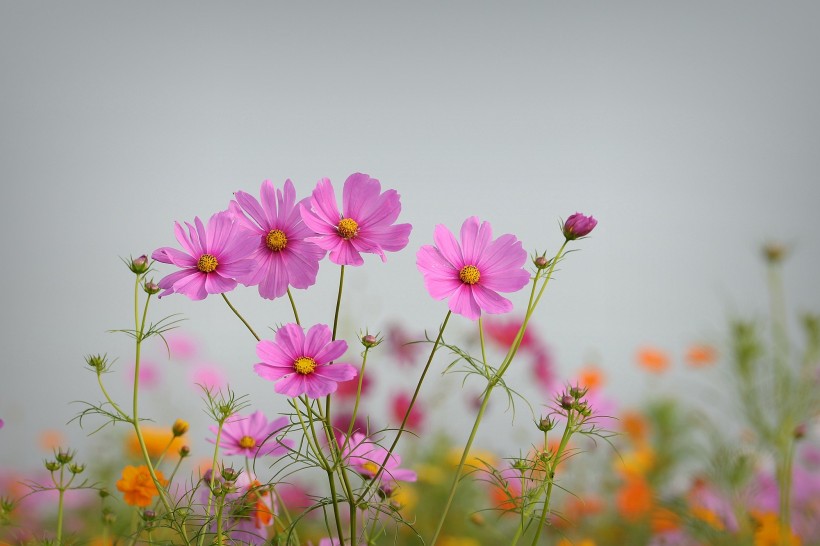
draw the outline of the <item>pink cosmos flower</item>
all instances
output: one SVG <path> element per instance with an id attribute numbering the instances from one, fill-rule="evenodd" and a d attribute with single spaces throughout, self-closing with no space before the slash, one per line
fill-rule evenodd
<path id="1" fill-rule="evenodd" d="M 289 323 L 278 329 L 275 336 L 275 341 L 262 340 L 257 345 L 257 355 L 263 361 L 253 366 L 256 373 L 262 377 L 275 382 L 275 392 L 294 397 L 305 394 L 312 399 L 328 395 L 336 391 L 338 382 L 349 380 L 357 376 L 356 368 L 350 364 L 338 363 L 330 364 L 336 359 L 342 356 L 347 349 L 347 343 L 342 340 L 331 341 L 331 331 L 327 325 L 317 324 L 311 327 L 306 334 L 299 324 Z"/>
<path id="2" fill-rule="evenodd" d="M 232 415 L 224 423 L 220 440 L 220 446 L 224 451 L 224 455 L 243 455 L 250 458 L 262 455 L 276 456 L 287 452 L 294 445 L 290 439 L 277 440 L 276 435 L 290 423 L 286 417 L 282 417 L 269 422 L 261 411 L 257 411 L 248 416 L 237 414 Z M 208 428 L 216 435 L 218 429 L 215 425 Z M 215 443 L 215 439 L 208 439 L 210 443 Z"/>
<path id="3" fill-rule="evenodd" d="M 591 216 L 586 216 L 576 211 L 576 213 L 570 216 L 562 225 L 562 232 L 567 240 L 574 240 L 586 236 L 594 229 L 598 221 Z"/>
<path id="4" fill-rule="evenodd" d="M 374 479 L 387 455 L 388 451 L 369 439 L 362 433 L 356 432 L 351 435 L 343 452 L 343 456 L 354 470 L 367 479 Z M 397 481 L 415 482 L 417 478 L 416 472 L 400 468 L 401 457 L 395 454 L 391 454 L 386 463 L 380 479 L 380 489 L 389 496 L 396 486 Z"/>
<path id="5" fill-rule="evenodd" d="M 151 258 L 160 262 L 175 265 L 183 269 L 162 278 L 158 285 L 164 291 L 157 297 L 161 297 L 174 293 L 181 293 L 194 300 L 204 299 L 208 294 L 218 294 L 233 290 L 237 284 L 236 278 L 246 275 L 254 267 L 255 261 L 246 258 L 256 245 L 257 240 L 248 237 L 246 233 L 238 228 L 229 212 L 215 213 L 210 219 L 206 228 L 198 217 L 194 220 L 196 226 L 186 223 L 187 234 L 179 223 L 175 223 L 175 235 L 184 251 L 165 246 L 154 251 Z"/>
<path id="6" fill-rule="evenodd" d="M 449 308 L 453 312 L 474 320 L 480 317 L 482 312 L 494 314 L 510 312 L 513 304 L 498 292 L 516 292 L 529 283 L 530 275 L 523 267 L 528 255 L 514 235 L 506 234 L 492 241 L 491 225 L 487 222 L 480 222 L 477 217 L 470 217 L 461 225 L 461 245 L 446 227 L 440 224 L 436 226 L 434 233 L 435 246 L 429 245 L 422 246 L 417 254 L 417 266 L 423 275 L 426 288 L 433 298 L 440 300 L 449 298 Z"/>
<path id="7" fill-rule="evenodd" d="M 394 423 L 401 424 L 408 409 L 412 398 L 410 394 L 406 393 L 397 393 L 392 396 L 390 403 L 391 416 Z M 421 404 L 417 400 L 410 412 L 406 425 L 406 429 L 418 432 L 421 427 L 424 420 L 424 415 Z"/>
<path id="8" fill-rule="evenodd" d="M 260 190 L 261 204 L 253 196 L 241 191 L 235 193 L 235 200 L 230 203 L 230 211 L 241 226 L 255 237 L 257 244 L 250 256 L 257 264 L 252 270 L 237 280 L 248 286 L 258 286 L 259 293 L 263 298 L 270 299 L 282 297 L 287 291 L 289 285 L 302 290 L 315 284 L 320 260 L 325 256 L 325 250 L 304 239 L 316 235 L 303 223 L 300 213 L 300 207 L 308 202 L 308 197 L 296 203 L 296 193 L 292 182 L 287 179 L 282 190 L 276 189 L 269 180 L 263 182 Z"/>
<path id="9" fill-rule="evenodd" d="M 306 239 L 329 252 L 330 261 L 340 265 L 363 265 L 362 252 L 377 254 L 386 262 L 384 251 L 398 251 L 407 246 L 412 225 L 408 224 L 394 224 L 401 210 L 400 195 L 393 189 L 381 193 L 381 186 L 379 181 L 361 173 L 355 173 L 348 177 L 343 186 L 343 214 L 339 213 L 333 187 L 329 179 L 325 178 L 319 181 L 310 199 L 310 207 L 302 205 L 301 212 L 305 224 L 319 235 Z"/>
<path id="10" fill-rule="evenodd" d="M 191 384 L 209 389 L 219 389 L 227 386 L 227 380 L 224 373 L 220 367 L 214 364 L 202 363 L 196 365 L 189 374 Z"/>

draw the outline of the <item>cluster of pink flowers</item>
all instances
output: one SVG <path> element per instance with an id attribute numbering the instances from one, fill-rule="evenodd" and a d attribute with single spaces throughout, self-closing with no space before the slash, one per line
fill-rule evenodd
<path id="1" fill-rule="evenodd" d="M 399 193 L 391 189 L 383 192 L 379 181 L 365 174 L 355 173 L 344 182 L 341 213 L 329 179 L 320 180 L 310 196 L 297 201 L 295 187 L 289 179 L 280 190 L 267 180 L 260 187 L 260 199 L 238 190 L 226 211 L 215 213 L 205 225 L 197 216 L 193 223 L 175 224 L 175 235 L 182 249 L 163 247 L 153 252 L 152 259 L 181 268 L 158 281 L 159 298 L 177 292 L 195 300 L 231 291 L 239 284 L 258 287 L 259 295 L 270 300 L 283 296 L 291 288 L 305 289 L 315 284 L 320 260 L 327 254 L 332 262 L 346 267 L 363 265 L 362 253 L 375 254 L 385 261 L 385 251 L 396 252 L 407 246 L 412 225 L 396 223 L 401 209 Z M 490 223 L 471 216 L 461 226 L 459 241 L 444 225 L 436 226 L 433 236 L 435 244 L 422 246 L 417 253 L 417 265 L 429 294 L 436 300 L 447 300 L 450 311 L 474 321 L 484 313 L 497 314 L 511 312 L 513 304 L 500 294 L 515 292 L 527 285 L 532 275 L 524 267 L 528 255 L 517 238 L 509 233 L 493 239 Z M 307 335 L 299 324 L 285 324 L 276 332 L 275 341 L 261 340 L 256 349 L 261 362 L 254 367 L 259 376 L 275 382 L 275 391 L 293 397 L 304 395 L 314 399 L 335 392 L 339 382 L 351 380 L 358 374 L 354 366 L 333 362 L 347 350 L 345 341 L 332 340 L 328 326 L 317 324 L 308 329 Z M 586 236 L 598 221 L 576 212 L 563 223 L 562 230 L 568 240 Z"/>

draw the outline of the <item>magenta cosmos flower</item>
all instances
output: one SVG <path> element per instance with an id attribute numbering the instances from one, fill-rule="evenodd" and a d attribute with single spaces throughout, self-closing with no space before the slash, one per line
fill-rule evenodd
<path id="1" fill-rule="evenodd" d="M 577 212 L 570 216 L 562 225 L 562 232 L 567 240 L 574 240 L 588 235 L 597 225 L 597 220 L 591 216 L 586 216 L 581 213 Z"/>
<path id="2" fill-rule="evenodd" d="M 250 272 L 237 280 L 248 286 L 258 286 L 259 293 L 263 298 L 270 299 L 282 297 L 287 291 L 289 285 L 303 290 L 315 284 L 320 260 L 325 256 L 325 250 L 304 239 L 316 235 L 303 223 L 300 212 L 300 206 L 307 203 L 308 197 L 296 203 L 296 194 L 292 181 L 286 180 L 283 190 L 276 189 L 270 181 L 266 180 L 262 184 L 260 192 L 261 203 L 249 194 L 240 191 L 235 193 L 235 201 L 230 202 L 230 209 L 239 224 L 256 238 L 257 246 L 250 256 L 257 264 Z"/>
<path id="3" fill-rule="evenodd" d="M 330 328 L 322 323 L 311 327 L 306 334 L 299 324 L 291 323 L 278 328 L 274 341 L 262 340 L 257 345 L 257 355 L 263 361 L 253 366 L 256 373 L 262 377 L 275 382 L 275 392 L 294 397 L 305 394 L 312 399 L 328 395 L 336 391 L 338 382 L 347 381 L 357 376 L 357 369 L 348 363 L 330 363 L 342 356 L 347 349 L 347 343 L 342 340 L 332 341 Z"/>
<path id="4" fill-rule="evenodd" d="M 415 482 L 418 477 L 414 471 L 400 468 L 402 458 L 398 455 L 392 454 L 387 459 L 388 451 L 371 440 L 361 433 L 355 432 L 350 437 L 348 443 L 343 452 L 343 456 L 354 470 L 364 477 L 371 480 L 375 477 L 387 457 L 384 469 L 380 478 L 380 488 L 389 495 L 395 488 L 397 481 Z"/>
<path id="5" fill-rule="evenodd" d="M 432 297 L 439 300 L 448 299 L 449 309 L 472 320 L 479 318 L 482 312 L 494 314 L 512 311 L 512 303 L 498 293 L 520 291 L 529 281 L 530 275 L 523 267 L 528 255 L 514 235 L 506 234 L 492 241 L 491 225 L 487 222 L 480 222 L 477 217 L 469 217 L 462 225 L 460 234 L 461 240 L 460 244 L 446 227 L 440 224 L 436 226 L 434 233 L 435 246 L 429 245 L 422 246 L 417 253 L 417 266 L 423 275 L 426 288 Z"/>
<path id="6" fill-rule="evenodd" d="M 154 251 L 151 257 L 156 261 L 175 265 L 183 269 L 161 279 L 158 286 L 164 291 L 157 297 L 162 297 L 172 293 L 181 293 L 194 300 L 204 299 L 207 295 L 227 292 L 234 289 L 237 284 L 236 278 L 246 275 L 254 266 L 255 262 L 247 257 L 256 245 L 257 241 L 249 237 L 245 231 L 240 229 L 229 212 L 215 213 L 210 219 L 206 228 L 199 218 L 195 218 L 193 226 L 186 222 L 187 233 L 179 223 L 175 223 L 175 235 L 183 250 L 167 247 L 163 247 Z"/>
<path id="7" fill-rule="evenodd" d="M 269 422 L 261 411 L 257 411 L 248 416 L 237 414 L 230 416 L 225 422 L 223 426 L 219 444 L 225 455 L 241 455 L 250 458 L 262 455 L 276 456 L 285 453 L 293 446 L 293 441 L 286 439 L 279 441 L 276 437 L 278 433 L 288 426 L 289 422 L 285 416 Z M 219 430 L 215 425 L 208 428 L 216 435 Z M 207 440 L 212 443 L 216 442 L 215 438 Z"/>
<path id="8" fill-rule="evenodd" d="M 318 234 L 308 239 L 329 252 L 330 261 L 340 265 L 363 265 L 362 252 L 377 254 L 386 262 L 384 251 L 398 251 L 407 246 L 412 225 L 408 224 L 394 224 L 401 210 L 400 195 L 393 189 L 382 192 L 379 181 L 361 173 L 355 173 L 348 177 L 343 186 L 343 212 L 339 213 L 333 187 L 329 179 L 321 179 L 312 194 L 309 207 L 301 206 L 302 217 L 306 225 Z"/>

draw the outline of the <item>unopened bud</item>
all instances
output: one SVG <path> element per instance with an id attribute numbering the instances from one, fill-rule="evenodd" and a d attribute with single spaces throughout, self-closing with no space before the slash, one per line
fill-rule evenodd
<path id="1" fill-rule="evenodd" d="M 149 261 L 146 255 L 142 255 L 132 259 L 130 263 L 129 268 L 132 272 L 138 275 L 145 273 L 149 267 Z"/>
<path id="2" fill-rule="evenodd" d="M 361 339 L 361 343 L 367 348 L 371 348 L 375 347 L 381 343 L 381 340 L 375 336 L 371 334 L 365 334 Z"/>
<path id="3" fill-rule="evenodd" d="M 537 423 L 537 428 L 543 432 L 548 432 L 554 428 L 556 423 L 551 419 L 546 417 L 541 419 Z"/>
<path id="4" fill-rule="evenodd" d="M 150 295 L 157 294 L 160 290 L 160 286 L 152 281 L 146 281 L 143 286 L 144 291 Z"/>
<path id="5" fill-rule="evenodd" d="M 142 515 L 142 516 L 144 520 L 149 522 L 153 521 L 156 517 L 155 511 L 151 510 L 145 510 Z"/>
<path id="6" fill-rule="evenodd" d="M 55 471 L 60 469 L 61 465 L 59 462 L 55 461 L 44 461 L 45 468 L 50 471 Z"/>
<path id="7" fill-rule="evenodd" d="M 221 477 L 225 480 L 231 482 L 235 481 L 238 477 L 239 473 L 231 467 L 227 467 L 222 469 L 221 473 Z"/>
<path id="8" fill-rule="evenodd" d="M 807 431 L 805 423 L 799 423 L 795 428 L 793 434 L 795 439 L 801 439 L 805 436 Z"/>
<path id="9" fill-rule="evenodd" d="M 568 410 L 572 409 L 576 399 L 569 394 L 566 394 L 561 397 L 560 403 L 562 408 Z"/>
<path id="10" fill-rule="evenodd" d="M 180 447 L 179 451 L 179 455 L 182 459 L 190 455 L 190 448 L 188 445 L 184 445 Z"/>
<path id="11" fill-rule="evenodd" d="M 544 269 L 548 267 L 550 263 L 550 260 L 545 257 L 547 256 L 537 256 L 533 261 L 534 264 L 536 268 L 540 270 Z"/>
<path id="12" fill-rule="evenodd" d="M 71 462 L 73 458 L 74 454 L 69 451 L 64 451 L 60 450 L 54 455 L 58 463 L 65 464 Z"/>
<path id="13" fill-rule="evenodd" d="M 184 435 L 189 429 L 189 423 L 181 419 L 177 419 L 172 426 L 172 432 L 174 437 L 178 437 Z"/>
<path id="14" fill-rule="evenodd" d="M 110 492 L 105 488 L 102 488 L 98 490 L 98 494 L 100 497 L 101 498 L 105 498 L 109 496 L 110 496 Z"/>
<path id="15" fill-rule="evenodd" d="M 83 464 L 72 464 L 70 465 L 69 466 L 69 471 L 73 474 L 78 474 L 82 473 L 85 469 L 85 465 Z"/>
<path id="16" fill-rule="evenodd" d="M 786 247 L 784 245 L 777 243 L 771 242 L 764 245 L 762 250 L 765 259 L 770 263 L 775 264 L 781 262 L 785 258 L 787 251 Z"/>
<path id="17" fill-rule="evenodd" d="M 478 526 L 483 526 L 485 523 L 485 518 L 479 513 L 475 512 L 471 514 L 469 518 L 472 523 Z"/>

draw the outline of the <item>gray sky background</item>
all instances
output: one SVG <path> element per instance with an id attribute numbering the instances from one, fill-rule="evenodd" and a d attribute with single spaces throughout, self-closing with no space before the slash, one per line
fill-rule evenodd
<path id="1" fill-rule="evenodd" d="M 650 343 L 679 356 L 692 340 L 720 341 L 729 312 L 760 313 L 765 307 L 764 278 L 757 247 L 766 240 L 783 240 L 795 248 L 786 270 L 792 310 L 816 310 L 820 189 L 820 3 L 778 2 L 260 3 L 5 2 L 0 3 L 0 231 L 4 260 L 0 282 L 6 289 L 1 331 L 0 466 L 36 463 L 43 455 L 31 453 L 40 429 L 61 427 L 78 410 L 70 401 L 100 399 L 92 374 L 83 371 L 85 353 L 106 352 L 129 364 L 128 343 L 105 330 L 130 326 L 131 277 L 118 258 L 175 244 L 172 223 L 223 210 L 236 189 L 256 194 L 262 180 L 293 180 L 301 197 L 322 177 L 331 177 L 339 193 L 350 172 L 366 172 L 402 194 L 402 220 L 415 225 L 407 250 L 348 271 L 343 313 L 348 333 L 401 317 L 415 330 L 436 329 L 447 307 L 428 298 L 414 263 L 417 247 L 431 243 L 434 225 L 442 222 L 455 231 L 470 214 L 492 222 L 496 234 L 515 233 L 530 252 L 559 246 L 558 220 L 578 210 L 599 218 L 599 227 L 564 264 L 536 319 L 565 378 L 584 363 L 595 361 L 608 372 L 610 393 L 625 401 L 645 396 L 649 388 L 672 391 L 683 371 L 649 383 L 634 366 L 635 348 Z M 204 341 L 209 359 L 225 367 L 235 389 L 251 393 L 254 406 L 272 414 L 285 408 L 270 385 L 253 375 L 254 343 L 217 297 L 197 303 L 175 295 L 154 306 L 155 317 L 180 311 L 189 318 L 184 328 Z M 338 270 L 324 261 L 315 290 L 295 293 L 307 323 L 331 321 Z M 260 304 L 246 288 L 233 298 L 259 329 L 290 319 L 286 300 Z M 195 418 L 197 394 L 183 388 L 162 399 L 176 412 Z M 499 403 L 484 436 L 510 421 Z M 83 432 L 72 424 L 66 429 L 82 452 Z M 125 379 L 111 376 L 112 391 L 125 396 Z M 458 318 L 453 332 L 466 332 L 470 322 Z M 446 415 L 450 427 L 463 426 L 458 416 Z"/>

